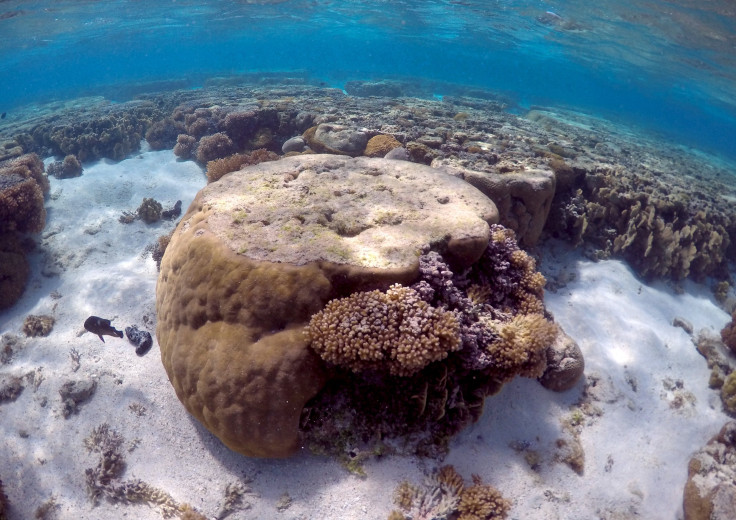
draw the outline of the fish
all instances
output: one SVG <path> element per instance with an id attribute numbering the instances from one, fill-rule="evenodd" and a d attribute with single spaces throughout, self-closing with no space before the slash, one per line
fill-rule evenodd
<path id="1" fill-rule="evenodd" d="M 0 119 L 5 119 L 5 118 L 7 114 L 6 112 L 2 112 L 1 116 L 0 114 Z"/>
<path id="2" fill-rule="evenodd" d="M 89 316 L 84 323 L 84 328 L 88 331 L 98 335 L 101 340 L 105 342 L 103 335 L 107 335 L 122 338 L 123 336 L 123 332 L 114 328 L 110 325 L 111 320 L 102 318 L 95 316 Z"/>

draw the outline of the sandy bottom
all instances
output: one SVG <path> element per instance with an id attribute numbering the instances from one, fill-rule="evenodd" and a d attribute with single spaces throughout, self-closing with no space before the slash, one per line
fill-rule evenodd
<path id="1" fill-rule="evenodd" d="M 120 451 L 128 462 L 122 481 L 140 480 L 166 493 L 177 503 L 189 503 L 209 518 L 382 519 L 394 508 L 391 497 L 399 481 L 421 482 L 439 461 L 391 456 L 365 463 L 366 478 L 350 474 L 337 462 L 304 451 L 289 460 L 254 460 L 232 453 L 188 414 L 177 399 L 161 364 L 157 344 L 141 358 L 127 339 L 106 337 L 105 344 L 81 326 L 90 314 L 112 319 L 118 330 L 131 325 L 155 332 L 154 298 L 157 269 L 145 248 L 173 227 L 173 222 L 119 224 L 122 211 L 134 211 L 145 197 L 153 197 L 168 207 L 180 198 L 185 209 L 206 180 L 198 165 L 177 161 L 171 151 L 145 152 L 116 164 L 103 161 L 86 168 L 83 177 L 52 181 L 42 250 L 33 257 L 35 273 L 20 303 L 0 315 L 0 333 L 21 338 L 9 362 L 0 366 L 0 378 L 22 377 L 25 388 L 15 400 L 0 401 L 0 475 L 11 504 L 10 519 L 33 518 L 40 506 L 49 518 L 76 519 L 122 518 L 161 519 L 164 509 L 143 504 L 113 503 L 103 498 L 95 505 L 86 492 L 85 470 L 96 467 L 101 455 L 86 450 L 84 440 L 103 423 L 123 438 Z M 674 317 L 683 316 L 698 329 L 720 330 L 728 320 L 705 287 L 685 282 L 682 295 L 661 284 L 645 285 L 620 261 L 589 262 L 560 245 L 547 245 L 541 270 L 552 279 L 568 281 L 545 298 L 558 323 L 580 344 L 586 359 L 586 381 L 564 394 L 551 393 L 532 380 L 519 379 L 507 385 L 498 396 L 488 400 L 481 420 L 456 438 L 447 459 L 466 479 L 476 473 L 514 502 L 509 519 L 681 518 L 681 500 L 688 458 L 726 422 L 716 393 L 707 388 L 709 372 L 687 333 L 671 325 Z M 59 390 L 68 381 L 96 382 L 96 392 L 66 418 Z M 51 315 L 57 320 L 49 337 L 25 338 L 21 330 L 27 314 Z M 566 464 L 559 439 L 584 457 L 581 475 Z M 224 501 L 228 490 L 241 489 L 242 501 L 228 516 Z"/>

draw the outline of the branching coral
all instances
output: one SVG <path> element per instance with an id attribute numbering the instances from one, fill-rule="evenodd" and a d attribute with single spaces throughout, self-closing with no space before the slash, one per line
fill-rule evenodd
<path id="1" fill-rule="evenodd" d="M 358 292 L 346 298 L 331 300 L 324 309 L 312 317 L 306 333 L 313 349 L 326 361 L 359 372 L 367 370 L 387 370 L 394 375 L 407 376 L 416 373 L 431 362 L 446 358 L 449 353 L 460 348 L 459 324 L 453 314 L 430 306 L 413 289 L 395 284 L 384 293 L 380 291 Z"/>
<path id="2" fill-rule="evenodd" d="M 185 125 L 170 118 L 165 118 L 154 123 L 146 132 L 145 137 L 152 150 L 159 150 L 170 149 L 177 143 L 177 136 L 185 132 Z"/>
<path id="3" fill-rule="evenodd" d="M 219 179 L 224 175 L 231 172 L 240 170 L 241 168 L 267 161 L 279 160 L 279 155 L 265 149 L 261 148 L 248 153 L 237 153 L 221 159 L 212 160 L 207 163 L 207 174 L 208 182 L 214 182 Z"/>
<path id="4" fill-rule="evenodd" d="M 483 483 L 481 479 L 478 475 L 472 475 L 473 486 L 463 489 L 457 509 L 460 514 L 457 520 L 500 520 L 506 518 L 508 512 L 511 506 L 510 502 L 504 498 L 498 490 L 492 486 Z"/>
<path id="5" fill-rule="evenodd" d="M 402 512 L 392 512 L 393 517 L 414 520 L 443 520 L 451 518 L 461 520 L 502 520 L 506 517 L 511 505 L 494 487 L 483 483 L 479 476 L 473 475 L 473 486 L 465 487 L 463 479 L 451 465 L 446 465 L 432 473 L 421 486 L 415 486 L 406 481 L 399 484 L 394 494 L 394 503 L 401 508 Z"/>
<path id="6" fill-rule="evenodd" d="M 234 146 L 232 140 L 224 133 L 220 132 L 207 136 L 201 138 L 198 145 L 196 155 L 197 162 L 204 164 L 216 159 L 223 158 L 233 153 Z"/>
<path id="7" fill-rule="evenodd" d="M 30 268 L 23 249 L 15 234 L 11 233 L 4 233 L 0 232 L 0 310 L 10 307 L 18 300 L 23 293 L 30 272 Z"/>
<path id="8" fill-rule="evenodd" d="M 558 329 L 557 325 L 549 321 L 542 314 L 520 314 L 513 317 L 511 321 L 498 323 L 488 322 L 488 325 L 496 329 L 498 340 L 494 341 L 488 347 L 494 369 L 510 378 L 518 374 L 527 377 L 538 377 L 542 375 L 546 366 L 546 356 L 545 351 L 554 341 L 558 334 Z"/>
<path id="9" fill-rule="evenodd" d="M 144 222 L 149 223 L 157 222 L 161 218 L 162 206 L 159 202 L 151 198 L 144 198 L 136 213 Z"/>
<path id="10" fill-rule="evenodd" d="M 47 172 L 48 174 L 60 179 L 76 177 L 82 174 L 83 169 L 81 164 L 75 155 L 70 154 L 65 157 L 63 161 L 55 161 L 48 166 Z"/>
<path id="11" fill-rule="evenodd" d="M 185 159 L 190 159 L 195 148 L 197 143 L 196 138 L 186 134 L 178 134 L 176 141 L 173 151 L 176 156 Z"/>

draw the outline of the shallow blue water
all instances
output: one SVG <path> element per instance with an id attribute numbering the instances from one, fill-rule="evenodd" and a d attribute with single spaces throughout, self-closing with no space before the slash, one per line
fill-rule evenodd
<path id="1" fill-rule="evenodd" d="M 209 76 L 260 71 L 296 71 L 338 87 L 351 79 L 377 79 L 398 75 L 436 79 L 497 89 L 515 102 L 519 111 L 535 104 L 573 107 L 642 126 L 681 142 L 736 158 L 736 7 L 731 0 L 701 2 L 694 0 L 570 0 L 566 1 L 500 0 L 345 0 L 197 1 L 175 0 L 152 2 L 130 0 L 45 2 L 0 0 L 0 110 L 10 114 L 20 105 L 93 93 L 115 98 L 117 84 L 140 81 L 185 79 L 188 86 L 197 87 Z"/>

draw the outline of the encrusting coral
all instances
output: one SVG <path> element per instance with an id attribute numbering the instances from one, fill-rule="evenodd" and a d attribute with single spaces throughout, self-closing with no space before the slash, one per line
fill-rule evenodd
<path id="1" fill-rule="evenodd" d="M 357 292 L 347 297 L 330 301 L 323 310 L 313 316 L 305 332 L 311 346 L 325 361 L 358 372 L 371 369 L 387 370 L 393 375 L 406 376 L 414 374 L 431 362 L 446 358 L 448 353 L 457 350 L 460 346 L 458 321 L 452 313 L 434 308 L 422 300 L 417 292 L 412 289 L 395 284 L 386 291 Z"/>

